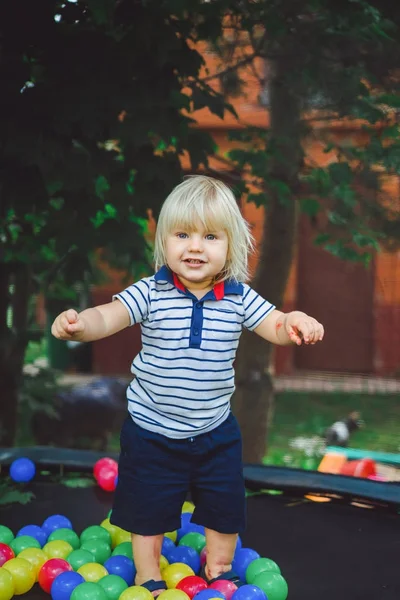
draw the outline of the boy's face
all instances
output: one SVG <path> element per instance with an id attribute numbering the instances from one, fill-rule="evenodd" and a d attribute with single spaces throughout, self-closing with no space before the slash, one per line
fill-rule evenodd
<path id="1" fill-rule="evenodd" d="M 211 231 L 205 230 L 202 224 L 198 223 L 193 231 L 188 231 L 177 229 L 170 232 L 166 239 L 166 259 L 169 267 L 179 278 L 187 289 L 204 289 L 212 287 L 215 276 L 222 272 L 227 261 L 228 245 L 228 238 L 225 231 Z"/>

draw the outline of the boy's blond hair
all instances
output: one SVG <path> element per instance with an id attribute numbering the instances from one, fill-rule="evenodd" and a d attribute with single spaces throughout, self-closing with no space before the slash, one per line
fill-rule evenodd
<path id="1" fill-rule="evenodd" d="M 221 181 L 204 175 L 188 176 L 182 183 L 175 187 L 162 206 L 157 225 L 155 241 L 154 257 L 156 270 L 166 264 L 165 245 L 167 235 L 174 230 L 193 231 L 196 222 L 200 221 L 207 231 L 213 232 L 222 230 L 226 232 L 228 239 L 228 249 L 227 260 L 224 270 L 216 277 L 217 281 L 232 279 L 242 283 L 249 278 L 248 265 L 248 254 L 253 251 L 253 240 L 248 224 L 242 216 L 234 196 L 230 188 Z"/>

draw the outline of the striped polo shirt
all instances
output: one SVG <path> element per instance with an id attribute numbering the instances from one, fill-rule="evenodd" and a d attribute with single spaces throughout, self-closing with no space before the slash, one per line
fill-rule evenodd
<path id="1" fill-rule="evenodd" d="M 131 417 L 138 425 L 171 438 L 188 438 L 212 430 L 226 419 L 230 410 L 230 400 L 235 388 L 233 363 L 243 327 L 254 330 L 275 307 L 260 296 L 248 285 L 229 280 L 217 284 L 199 300 L 183 286 L 175 274 L 164 265 L 155 275 L 141 280 L 114 296 L 124 304 L 129 313 L 131 325 L 141 323 L 142 349 L 132 362 L 131 372 L 136 376 L 127 389 L 128 409 Z"/>

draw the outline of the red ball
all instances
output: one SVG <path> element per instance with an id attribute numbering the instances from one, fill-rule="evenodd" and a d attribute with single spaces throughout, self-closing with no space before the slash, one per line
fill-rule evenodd
<path id="1" fill-rule="evenodd" d="M 203 590 L 208 588 L 208 585 L 204 579 L 198 576 L 194 575 L 195 576 L 189 576 L 185 577 L 176 585 L 176 589 L 178 589 L 184 592 L 188 595 L 191 600 L 195 595 Z"/>
<path id="2" fill-rule="evenodd" d="M 117 474 L 118 468 L 118 463 L 113 459 L 108 457 L 104 457 L 104 458 L 98 460 L 95 464 L 93 469 L 93 473 L 96 480 L 98 480 L 99 473 L 100 471 L 103 467 L 107 467 L 114 470 L 115 474 Z"/>
<path id="3" fill-rule="evenodd" d="M 0 568 L 6 562 L 11 559 L 15 557 L 15 553 L 11 547 L 3 543 L 0 543 Z"/>
<path id="4" fill-rule="evenodd" d="M 39 571 L 38 576 L 38 582 L 40 586 L 45 592 L 50 593 L 51 587 L 54 580 L 60 573 L 67 571 L 73 571 L 72 567 L 66 560 L 59 558 L 54 558 L 46 561 L 42 566 Z"/>
<path id="5" fill-rule="evenodd" d="M 221 592 L 225 596 L 226 600 L 230 600 L 234 592 L 239 588 L 232 581 L 220 579 L 210 584 L 209 589 L 215 589 Z"/>
<path id="6" fill-rule="evenodd" d="M 108 491 L 114 491 L 116 487 L 116 481 L 117 471 L 114 470 L 106 466 L 105 466 L 99 471 L 97 479 L 98 484 L 103 490 Z"/>

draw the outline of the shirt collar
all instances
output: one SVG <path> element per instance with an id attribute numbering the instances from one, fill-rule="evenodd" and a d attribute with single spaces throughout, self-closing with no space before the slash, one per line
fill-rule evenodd
<path id="1" fill-rule="evenodd" d="M 225 295 L 232 294 L 236 294 L 243 295 L 243 285 L 237 281 L 229 279 L 215 284 L 213 290 L 212 290 L 206 294 L 205 299 L 209 299 L 221 300 Z M 160 270 L 154 275 L 155 281 L 165 281 L 170 283 L 183 292 L 186 293 L 186 289 L 175 274 L 165 265 L 160 268 Z M 210 293 L 210 298 L 208 296 Z"/>

